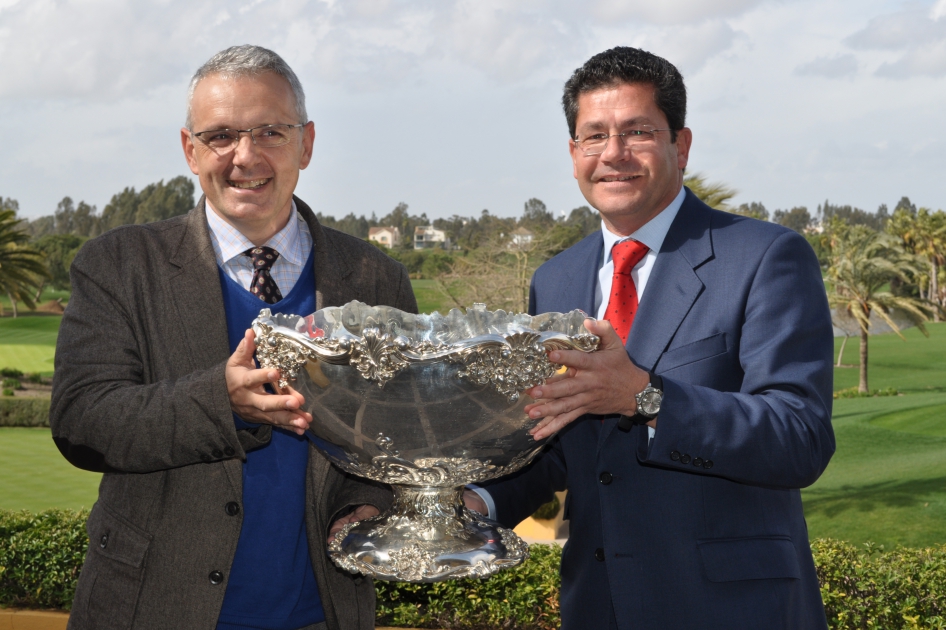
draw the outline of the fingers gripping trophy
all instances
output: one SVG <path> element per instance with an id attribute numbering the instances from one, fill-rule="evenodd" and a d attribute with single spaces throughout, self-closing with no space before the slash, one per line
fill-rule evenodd
<path id="1" fill-rule="evenodd" d="M 548 361 L 547 352 L 556 349 L 594 351 L 600 341 L 583 326 L 586 315 L 580 311 L 532 316 L 487 310 L 483 304 L 463 311 L 415 315 L 389 307 L 352 302 L 340 307 L 326 308 L 308 316 L 273 314 L 265 308 L 253 325 L 257 338 L 257 357 L 262 367 L 279 369 L 281 388 L 291 383 L 304 397 L 314 421 L 309 430 L 311 440 L 335 465 L 349 473 L 393 486 L 394 507 L 377 517 L 346 525 L 329 545 L 329 555 L 339 567 L 382 580 L 429 582 L 465 577 L 485 577 L 528 558 L 528 547 L 515 533 L 462 506 L 463 487 L 513 473 L 529 463 L 544 446 L 528 434 L 538 421 L 529 419 L 523 409 L 532 400 L 522 392 L 545 381 L 560 367 Z"/>

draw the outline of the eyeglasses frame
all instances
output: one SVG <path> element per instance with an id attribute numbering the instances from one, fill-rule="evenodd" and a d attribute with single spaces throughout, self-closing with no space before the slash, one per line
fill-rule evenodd
<path id="1" fill-rule="evenodd" d="M 603 154 L 607 149 L 609 142 L 612 137 L 616 137 L 621 138 L 621 143 L 623 148 L 627 149 L 629 146 L 624 138 L 633 132 L 644 131 L 651 135 L 652 140 L 657 132 L 673 130 L 668 128 L 662 129 L 655 128 L 653 129 L 637 129 L 615 134 L 609 134 L 605 136 L 603 145 L 600 152 L 594 153 L 588 153 L 581 145 L 582 140 L 576 138 L 572 139 L 575 144 L 582 152 L 585 157 L 594 157 Z"/>
<path id="2" fill-rule="evenodd" d="M 243 130 L 239 129 L 224 128 L 207 130 L 199 132 L 190 132 L 192 137 L 197 138 L 205 146 L 216 153 L 222 152 L 227 153 L 236 149 L 239 144 L 239 139 L 241 134 L 248 133 L 253 144 L 261 148 L 277 148 L 281 146 L 285 146 L 289 141 L 285 143 L 268 147 L 264 147 L 258 144 L 253 132 L 257 130 L 274 127 L 303 128 L 308 122 L 303 123 L 295 124 L 281 123 L 262 125 L 252 128 Z M 208 141 L 204 140 L 200 135 L 221 132 L 237 132 L 237 140 L 228 149 L 217 149 L 211 146 Z"/>

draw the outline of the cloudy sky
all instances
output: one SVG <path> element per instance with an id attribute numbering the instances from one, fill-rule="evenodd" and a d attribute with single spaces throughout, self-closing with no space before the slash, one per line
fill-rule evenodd
<path id="1" fill-rule="evenodd" d="M 582 205 L 566 150 L 567 131 L 559 104 L 562 83 L 588 56 L 615 45 L 635 45 L 664 56 L 681 68 L 689 89 L 688 125 L 695 134 L 689 169 L 738 189 L 737 202 L 761 201 L 769 210 L 804 205 L 813 211 L 825 199 L 874 211 L 882 202 L 892 206 L 905 194 L 921 207 L 946 208 L 946 0 L 259 0 L 0 0 L 0 196 L 18 199 L 23 217 L 51 214 L 64 195 L 102 208 L 115 192 L 188 173 L 178 141 L 189 75 L 213 53 L 232 44 L 257 43 L 276 50 L 294 67 L 306 88 L 308 111 L 317 128 L 315 156 L 296 191 L 317 210 L 330 215 L 386 213 L 401 200 L 429 218 L 478 214 L 484 208 L 503 216 L 520 215 L 525 199 L 539 197 L 556 213 Z"/>

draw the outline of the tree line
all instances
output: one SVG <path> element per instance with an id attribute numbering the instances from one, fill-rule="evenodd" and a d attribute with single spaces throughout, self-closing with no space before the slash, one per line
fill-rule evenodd
<path id="1" fill-rule="evenodd" d="M 131 186 L 114 195 L 100 214 L 96 207 L 83 201 L 76 203 L 68 195 L 59 202 L 53 214 L 30 220 L 20 218 L 18 200 L 0 196 L 0 290 L 10 301 L 15 317 L 18 303 L 33 310 L 46 286 L 62 291 L 70 288 L 68 271 L 72 261 L 83 244 L 89 239 L 121 225 L 147 223 L 162 220 L 188 212 L 195 204 L 193 183 L 188 177 L 179 176 L 172 179 L 147 185 L 138 192 Z"/>
<path id="2" fill-rule="evenodd" d="M 891 212 L 882 204 L 875 213 L 825 200 L 813 214 L 804 206 L 769 212 L 761 202 L 730 204 L 737 190 L 697 174 L 688 174 L 683 182 L 695 195 L 714 208 L 780 224 L 803 234 L 817 255 L 825 277 L 829 300 L 837 317 L 848 321 L 834 323 L 860 337 L 860 391 L 867 391 L 868 333 L 878 317 L 900 335 L 900 326 L 909 321 L 925 333 L 924 321 L 939 321 L 946 313 L 946 212 L 917 207 L 904 195 Z M 323 225 L 366 239 L 371 227 L 397 227 L 403 237 L 400 246 L 391 249 L 375 244 L 405 265 L 413 277 L 429 277 L 452 304 L 463 308 L 482 301 L 494 309 L 526 311 L 531 274 L 543 262 L 601 228 L 599 214 L 584 205 L 556 217 L 539 198 L 526 200 L 520 217 L 498 217 L 485 209 L 477 216 L 455 216 L 430 220 L 425 214 L 413 215 L 405 202 L 381 217 L 317 215 Z M 94 206 L 64 197 L 53 214 L 28 221 L 17 218 L 18 206 L 16 200 L 0 197 L 0 289 L 16 308 L 17 301 L 32 309 L 44 286 L 65 289 L 69 288 L 68 267 L 84 241 L 119 225 L 157 221 L 185 213 L 194 207 L 194 186 L 189 178 L 183 176 L 149 185 L 139 191 L 129 187 L 114 196 L 99 214 Z M 412 247 L 415 227 L 429 225 L 445 232 L 451 245 L 445 248 L 417 250 Z"/>

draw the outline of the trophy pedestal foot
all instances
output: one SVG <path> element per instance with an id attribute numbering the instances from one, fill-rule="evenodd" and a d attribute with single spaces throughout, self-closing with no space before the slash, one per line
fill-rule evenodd
<path id="1" fill-rule="evenodd" d="M 514 533 L 465 508 L 462 503 L 463 487 L 414 487 L 394 485 L 395 503 L 391 510 L 379 516 L 345 526 L 328 546 L 329 555 L 337 565 L 353 573 L 361 573 L 372 578 L 391 581 L 429 582 L 468 577 L 486 577 L 502 569 L 517 565 L 528 557 L 528 546 Z"/>

